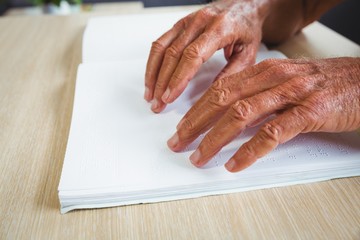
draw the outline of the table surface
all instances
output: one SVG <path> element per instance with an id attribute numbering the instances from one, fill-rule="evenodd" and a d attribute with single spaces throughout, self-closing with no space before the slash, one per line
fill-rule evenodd
<path id="1" fill-rule="evenodd" d="M 81 60 L 82 35 L 88 19 L 97 13 L 67 16 L 7 17 L 0 18 L 0 191 L 0 239 L 7 239 L 164 239 L 265 239 L 360 239 L 360 177 L 348 178 L 308 184 L 185 200 L 102 209 L 74 211 L 64 215 L 60 215 L 57 189 L 65 153 L 71 119 L 77 68 Z M 314 23 L 305 29 L 298 35 L 277 48 L 291 58 L 308 57 L 360 56 L 360 47 L 318 23 Z M 105 12 L 100 14 L 157 12 L 182 10 L 196 7 L 171 7 L 146 10 L 134 8 Z"/>

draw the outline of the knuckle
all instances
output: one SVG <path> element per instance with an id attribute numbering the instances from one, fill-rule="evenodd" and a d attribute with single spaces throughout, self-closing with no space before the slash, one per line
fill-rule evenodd
<path id="1" fill-rule="evenodd" d="M 283 129 L 280 125 L 275 122 L 267 122 L 269 123 L 265 123 L 264 125 L 259 131 L 258 135 L 260 139 L 260 141 L 265 142 L 269 141 L 274 142 L 277 146 L 280 142 L 280 140 L 283 130 Z"/>
<path id="2" fill-rule="evenodd" d="M 218 79 L 210 88 L 209 90 L 210 94 L 209 102 L 213 105 L 221 107 L 227 106 L 230 104 L 230 100 L 231 92 L 230 88 L 223 86 L 226 86 L 225 81 L 226 83 L 226 79 L 224 78 L 220 79 Z"/>
<path id="3" fill-rule="evenodd" d="M 193 123 L 187 118 L 186 117 L 183 121 L 182 125 L 182 129 L 187 132 L 191 132 L 191 131 L 194 127 Z"/>
<path id="4" fill-rule="evenodd" d="M 166 56 L 178 59 L 179 57 L 180 59 L 181 53 L 180 49 L 176 46 L 174 45 L 172 45 L 166 49 Z"/>
<path id="5" fill-rule="evenodd" d="M 165 46 L 161 41 L 162 40 L 157 39 L 159 40 L 157 40 L 153 42 L 152 43 L 151 49 L 153 52 L 160 53 L 164 51 L 165 51 L 166 47 Z"/>
<path id="6" fill-rule="evenodd" d="M 197 10 L 196 17 L 197 17 L 206 19 L 210 17 L 213 17 L 216 13 L 212 7 L 205 7 L 203 8 L 198 11 Z"/>
<path id="7" fill-rule="evenodd" d="M 198 45 L 196 44 L 191 44 L 185 49 L 183 53 L 183 58 L 184 56 L 185 60 L 192 60 L 201 58 L 201 51 Z"/>
<path id="8" fill-rule="evenodd" d="M 228 25 L 234 25 L 232 21 L 230 20 L 231 18 L 228 13 L 219 13 L 215 15 L 211 21 L 211 22 L 208 27 L 208 33 L 211 34 L 211 38 L 215 39 L 219 39 L 219 41 L 221 41 L 220 39 L 224 37 L 230 37 L 235 40 L 237 37 L 236 32 Z"/>
<path id="9" fill-rule="evenodd" d="M 316 74 L 314 74 L 313 77 L 315 81 L 313 84 L 315 90 L 319 91 L 324 90 L 328 88 L 330 84 L 328 80 L 327 82 L 327 78 L 326 74 L 320 73 Z"/>
<path id="10" fill-rule="evenodd" d="M 200 135 L 201 131 L 201 130 L 196 127 L 196 123 L 195 125 L 190 119 L 186 118 L 184 118 L 181 127 L 178 131 L 178 132 L 180 139 L 184 140 L 185 141 L 191 139 L 195 136 L 196 136 Z"/>
<path id="11" fill-rule="evenodd" d="M 234 120 L 240 122 L 244 122 L 248 121 L 250 117 L 253 112 L 253 108 L 251 104 L 246 100 L 241 100 L 232 105 L 230 115 Z"/>
<path id="12" fill-rule="evenodd" d="M 182 29 L 186 28 L 187 24 L 187 18 L 190 16 L 183 18 L 176 22 L 173 26 L 175 29 Z"/>
<path id="13" fill-rule="evenodd" d="M 217 80 L 212 84 L 211 88 L 215 89 L 219 89 L 223 88 L 226 82 L 226 80 L 225 80 L 226 78 L 221 78 Z"/>
<path id="14" fill-rule="evenodd" d="M 233 14 L 229 12 L 223 12 L 218 14 L 217 14 L 213 22 L 214 26 L 216 26 L 220 33 L 234 34 L 235 33 L 234 28 L 230 28 L 227 26 L 232 25 L 235 27 L 237 26 L 235 24 L 234 26 Z"/>
<path id="15" fill-rule="evenodd" d="M 312 92 L 314 87 L 314 83 L 312 77 L 310 76 L 297 76 L 289 80 L 289 88 L 291 88 L 293 93 L 299 98 L 297 100 L 299 101 L 305 96 L 303 95 L 307 95 Z"/>

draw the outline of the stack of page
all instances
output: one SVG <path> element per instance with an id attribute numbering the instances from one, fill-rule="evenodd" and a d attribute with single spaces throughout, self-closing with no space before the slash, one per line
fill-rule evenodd
<path id="1" fill-rule="evenodd" d="M 213 57 L 204 64 L 181 97 L 159 114 L 155 114 L 150 111 L 150 104 L 143 100 L 145 67 L 151 43 L 187 13 L 175 13 L 151 15 L 135 15 L 94 18 L 90 20 L 84 33 L 83 46 L 83 62 L 78 69 L 74 105 L 71 126 L 61 178 L 58 190 L 62 213 L 81 208 L 96 208 L 181 199 L 303 183 L 360 175 L 360 136 L 357 132 L 341 133 L 315 133 L 303 134 L 280 146 L 248 168 L 238 173 L 228 173 L 223 165 L 241 145 L 252 137 L 257 129 L 249 128 L 228 145 L 204 167 L 200 169 L 193 166 L 188 159 L 201 139 L 200 136 L 185 152 L 175 153 L 167 148 L 166 142 L 172 135 L 179 120 L 211 84 L 214 78 L 226 62 L 221 51 L 217 52 Z M 257 62 L 267 58 L 281 58 L 285 56 L 275 51 L 268 51 L 263 45 L 258 52 Z"/>

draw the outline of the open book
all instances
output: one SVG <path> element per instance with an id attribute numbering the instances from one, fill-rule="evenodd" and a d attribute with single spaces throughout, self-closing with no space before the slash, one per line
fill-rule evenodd
<path id="1" fill-rule="evenodd" d="M 176 154 L 167 148 L 166 142 L 175 131 L 175 127 L 185 113 L 211 84 L 214 78 L 226 62 L 221 51 L 217 52 L 201 69 L 178 100 L 166 108 L 163 113 L 155 114 L 150 111 L 150 105 L 143 99 L 145 66 L 151 43 L 187 13 L 176 13 L 149 15 L 136 15 L 94 18 L 90 20 L 84 34 L 83 45 L 83 62 L 78 69 L 74 105 L 71 126 L 61 178 L 58 190 L 62 213 L 81 208 L 95 208 L 154 202 L 189 198 L 318 181 L 336 178 L 360 175 L 360 135 L 356 132 L 332 134 L 328 133 L 317 133 L 303 134 L 280 146 L 248 168 L 238 173 L 228 173 L 223 166 L 236 150 L 256 132 L 256 128 L 248 129 L 227 146 L 202 169 L 193 166 L 188 159 L 200 140 L 201 136 L 185 151 Z M 257 62 L 267 58 L 274 58 L 284 57 L 281 53 L 267 50 L 263 45 L 259 50 Z"/>

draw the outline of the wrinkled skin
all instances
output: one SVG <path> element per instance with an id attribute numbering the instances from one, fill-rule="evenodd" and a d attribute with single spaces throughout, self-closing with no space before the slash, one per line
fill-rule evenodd
<path id="1" fill-rule="evenodd" d="M 265 123 L 251 140 L 240 147 L 236 154 L 224 165 L 228 171 L 235 172 L 244 169 L 282 143 L 287 141 L 300 133 L 322 131 L 332 132 L 349 131 L 360 127 L 360 58 L 341 58 L 310 60 L 268 60 L 253 66 L 260 41 L 273 44 L 282 42 L 299 31 L 305 26 L 318 18 L 341 0 L 219 0 L 182 19 L 171 29 L 153 43 L 148 60 L 145 78 L 145 99 L 151 103 L 152 112 L 159 113 L 179 96 L 204 62 L 208 59 L 219 49 L 223 49 L 228 63 L 215 79 L 214 84 L 188 112 L 177 126 L 177 131 L 168 142 L 168 146 L 175 152 L 183 149 L 200 135 L 210 129 L 196 151 L 189 158 L 195 166 L 200 167 L 207 163 L 218 151 L 237 136 L 247 127 L 260 122 L 270 115 L 276 116 Z"/>
<path id="2" fill-rule="evenodd" d="M 360 58 L 332 58 L 334 59 L 310 60 L 274 59 L 264 61 L 243 71 L 218 80 L 208 90 L 189 111 L 179 123 L 176 134 L 168 141 L 168 146 L 174 151 L 180 151 L 201 134 L 213 126 L 211 130 L 207 133 L 195 152 L 191 155 L 190 159 L 194 165 L 200 167 L 207 163 L 221 148 L 232 140 L 248 126 L 269 115 L 276 114 L 275 118 L 265 123 L 251 140 L 241 146 L 225 166 L 231 172 L 239 171 L 249 166 L 259 158 L 270 152 L 279 144 L 286 142 L 300 133 L 324 131 L 331 132 L 351 131 L 360 127 Z"/>
<path id="3" fill-rule="evenodd" d="M 247 66 L 255 63 L 256 54 L 261 38 L 261 30 L 266 6 L 262 6 L 254 1 L 220 1 L 206 7 L 182 19 L 171 29 L 153 43 L 148 61 L 145 79 L 145 91 L 144 98 L 148 101 L 152 101 L 152 111 L 157 113 L 163 110 L 167 103 L 171 103 L 180 95 L 203 63 L 207 60 L 219 49 L 224 48 L 224 53 L 228 63 L 222 71 L 219 77 L 242 70 Z M 238 14 L 242 12 L 246 12 L 246 14 Z"/>

